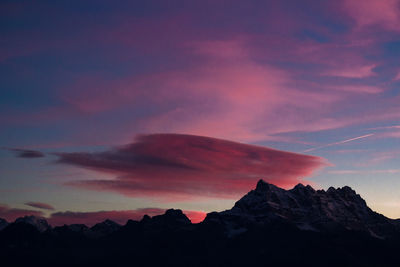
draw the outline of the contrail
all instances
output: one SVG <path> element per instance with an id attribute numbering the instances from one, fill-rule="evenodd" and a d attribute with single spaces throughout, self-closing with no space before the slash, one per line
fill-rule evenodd
<path id="1" fill-rule="evenodd" d="M 338 145 L 346 143 L 360 139 L 366 138 L 374 135 L 374 133 L 370 133 L 372 134 L 368 134 L 361 136 L 349 139 L 337 142 L 324 145 L 308 149 L 303 151 L 304 152 L 308 152 L 323 148 L 331 146 Z"/>

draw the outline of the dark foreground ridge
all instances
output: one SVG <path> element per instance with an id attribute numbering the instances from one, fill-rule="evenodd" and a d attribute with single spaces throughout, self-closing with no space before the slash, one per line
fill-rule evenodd
<path id="1" fill-rule="evenodd" d="M 325 190 L 315 190 L 311 187 L 300 184 L 290 190 L 285 190 L 260 180 L 256 188 L 237 201 L 232 209 L 221 212 L 210 212 L 202 223 L 194 224 L 180 210 L 170 209 L 165 214 L 152 217 L 145 215 L 141 221 L 130 220 L 122 226 L 110 220 L 99 223 L 90 228 L 85 225 L 78 224 L 53 227 L 49 226 L 45 219 L 32 216 L 21 218 L 10 224 L 0 218 L 0 261 L 3 266 L 400 266 L 400 221 L 387 218 L 371 210 L 360 196 L 349 187 Z"/>

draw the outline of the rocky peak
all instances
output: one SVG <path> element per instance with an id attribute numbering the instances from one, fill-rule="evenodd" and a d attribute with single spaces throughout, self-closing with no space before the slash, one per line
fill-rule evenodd
<path id="1" fill-rule="evenodd" d="M 300 183 L 298 184 L 293 188 L 296 188 L 300 190 L 312 191 L 315 192 L 314 188 L 313 188 L 309 185 L 304 186 L 304 185 Z"/>
<path id="2" fill-rule="evenodd" d="M 257 182 L 257 183 L 255 191 L 261 193 L 273 191 L 279 188 L 274 185 L 268 183 L 261 179 Z"/>
<path id="3" fill-rule="evenodd" d="M 141 220 L 140 222 L 143 223 L 147 223 L 151 221 L 151 217 L 149 215 L 145 214 Z"/>
<path id="4" fill-rule="evenodd" d="M 328 188 L 327 193 L 333 193 L 331 194 L 338 193 L 339 193 L 347 195 L 357 195 L 357 194 L 352 188 L 348 186 L 345 186 L 340 188 L 340 187 L 336 189 L 333 187 L 329 187 L 329 190 Z"/>
<path id="5" fill-rule="evenodd" d="M 315 191 L 310 185 L 304 186 L 303 184 L 299 183 L 292 189 L 288 191 L 290 191 L 294 193 L 305 195 L 303 194 L 314 194 L 315 192 Z"/>
<path id="6" fill-rule="evenodd" d="M 166 210 L 166 211 L 164 215 L 165 216 L 172 218 L 183 219 L 184 221 L 186 217 L 187 216 L 183 214 L 182 210 L 178 209 L 170 209 Z"/>
<path id="7" fill-rule="evenodd" d="M 367 207 L 367 205 L 364 199 L 362 199 L 360 195 L 356 193 L 356 191 L 352 189 L 352 188 L 348 186 L 343 186 L 345 187 L 334 189 L 336 188 L 330 187 L 326 192 L 326 194 L 335 199 L 340 199 L 343 201 L 347 201 L 350 203 L 356 203 L 360 206 Z"/>
<path id="8" fill-rule="evenodd" d="M 24 223 L 29 224 L 33 226 L 38 230 L 41 232 L 43 232 L 49 229 L 50 227 L 48 223 L 44 218 L 38 217 L 31 215 L 33 216 L 27 216 L 21 217 L 16 219 L 15 223 Z"/>
<path id="9" fill-rule="evenodd" d="M 295 189 L 302 190 L 306 188 L 306 186 L 305 186 L 301 183 L 297 184 L 294 188 Z"/>
<path id="10" fill-rule="evenodd" d="M 191 223 L 187 216 L 179 209 L 169 209 L 164 213 L 166 214 L 162 215 L 154 216 L 153 219 L 155 220 L 163 218 L 164 221 L 172 223 L 187 224 L 191 224 Z"/>
<path id="11" fill-rule="evenodd" d="M 145 215 L 141 221 L 142 224 L 153 225 L 175 226 L 191 224 L 191 222 L 185 214 L 183 214 L 182 210 L 176 209 L 168 209 L 164 214 L 151 217 Z"/>
<path id="12" fill-rule="evenodd" d="M 344 186 L 344 187 L 338 189 L 337 191 L 344 196 L 352 198 L 361 198 L 352 188 L 348 186 Z"/>

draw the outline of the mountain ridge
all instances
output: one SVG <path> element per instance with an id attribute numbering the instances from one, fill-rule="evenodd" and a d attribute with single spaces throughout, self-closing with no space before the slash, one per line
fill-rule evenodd
<path id="1" fill-rule="evenodd" d="M 164 214 L 151 217 L 146 214 L 140 221 L 130 220 L 124 225 L 119 225 L 109 219 L 90 227 L 79 224 L 42 228 L 46 223 L 37 218 L 18 219 L 0 231 L 0 257 L 13 266 L 69 266 L 125 266 L 134 259 L 136 266 L 339 266 L 400 266 L 400 257 L 397 252 L 400 245 L 400 221 L 387 218 L 371 210 L 361 196 L 349 187 L 333 188 L 326 190 L 315 190 L 310 186 L 299 184 L 290 190 L 286 190 L 260 180 L 255 188 L 238 200 L 231 209 L 219 212 L 209 212 L 202 223 L 193 224 L 181 210 L 169 209 Z"/>
<path id="2" fill-rule="evenodd" d="M 236 202 L 232 208 L 219 212 L 210 212 L 200 224 L 211 220 L 215 220 L 217 216 L 227 217 L 238 217 L 242 216 L 247 217 L 247 223 L 267 223 L 273 220 L 292 220 L 301 230 L 322 231 L 321 224 L 335 222 L 348 230 L 363 230 L 361 219 L 366 221 L 364 222 L 385 223 L 396 225 L 400 225 L 400 219 L 391 219 L 370 209 L 367 205 L 364 199 L 349 186 L 345 186 L 337 188 L 329 187 L 326 191 L 322 189 L 316 190 L 309 185 L 298 184 L 291 189 L 286 190 L 260 179 L 257 183 L 256 188 L 250 191 Z M 146 222 L 155 225 L 159 224 L 163 221 L 174 220 L 180 221 L 183 224 L 192 224 L 185 214 L 179 209 L 167 209 L 164 214 L 153 216 L 144 215 L 140 222 Z M 90 227 L 83 224 L 78 224 L 64 225 L 69 227 L 75 231 L 85 231 L 89 230 L 111 232 L 117 230 L 122 226 L 109 219 L 107 219 Z M 32 225 L 41 232 L 45 231 L 52 228 L 59 228 L 63 226 L 52 226 L 48 224 L 45 217 L 39 217 L 31 215 L 18 218 L 13 223 L 27 223 Z M 12 223 L 8 223 L 5 219 L 0 218 L 1 227 L 0 231 Z M 371 234 L 379 238 L 383 237 L 373 231 L 369 228 L 366 230 L 371 230 Z M 107 227 L 113 228 L 113 230 L 106 230 Z"/>

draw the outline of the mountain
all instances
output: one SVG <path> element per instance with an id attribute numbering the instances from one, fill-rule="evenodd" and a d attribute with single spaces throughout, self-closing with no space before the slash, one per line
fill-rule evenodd
<path id="1" fill-rule="evenodd" d="M 34 216 L 23 216 L 25 217 L 17 218 L 15 222 L 17 224 L 28 224 L 33 226 L 40 232 L 44 232 L 50 228 L 50 226 L 47 221 L 43 218 L 38 217 Z"/>
<path id="2" fill-rule="evenodd" d="M 93 235 L 97 237 L 106 236 L 117 231 L 121 228 L 121 225 L 111 220 L 108 219 L 100 223 L 98 223 L 92 227 L 90 229 Z"/>
<path id="3" fill-rule="evenodd" d="M 130 220 L 122 226 L 110 220 L 106 220 L 90 228 L 81 224 L 66 225 L 52 228 L 42 218 L 28 217 L 20 218 L 0 231 L 0 257 L 6 266 L 125 266 L 129 265 L 142 266 L 380 266 L 400 266 L 400 224 L 399 220 L 392 220 L 371 210 L 360 196 L 348 186 L 323 190 L 315 190 L 310 186 L 299 184 L 292 189 L 286 190 L 260 180 L 254 189 L 237 201 L 231 209 L 220 212 L 210 212 L 202 223 L 193 224 L 181 210 L 169 209 L 164 214 L 152 217 L 145 215 L 140 221 Z"/>
<path id="4" fill-rule="evenodd" d="M 213 222 L 218 222 L 224 226 L 227 234 L 231 236 L 245 232 L 247 228 L 253 225 L 266 225 L 276 222 L 280 222 L 294 225 L 301 230 L 315 231 L 320 232 L 344 230 L 365 232 L 377 238 L 385 238 L 399 232 L 398 223 L 394 220 L 389 219 L 371 210 L 363 199 L 353 190 L 347 186 L 337 189 L 330 187 L 327 191 L 321 190 L 314 190 L 311 186 L 299 184 L 290 190 L 285 190 L 260 180 L 257 184 L 256 189 L 251 191 L 234 204 L 232 209 L 218 213 L 216 212 L 208 214 L 204 223 Z"/>
<path id="5" fill-rule="evenodd" d="M 191 222 L 185 214 L 183 214 L 182 210 L 176 209 L 167 209 L 163 215 L 159 215 L 152 217 L 145 215 L 141 221 L 141 223 L 151 228 L 152 227 L 174 228 L 186 226 L 191 224 Z"/>

